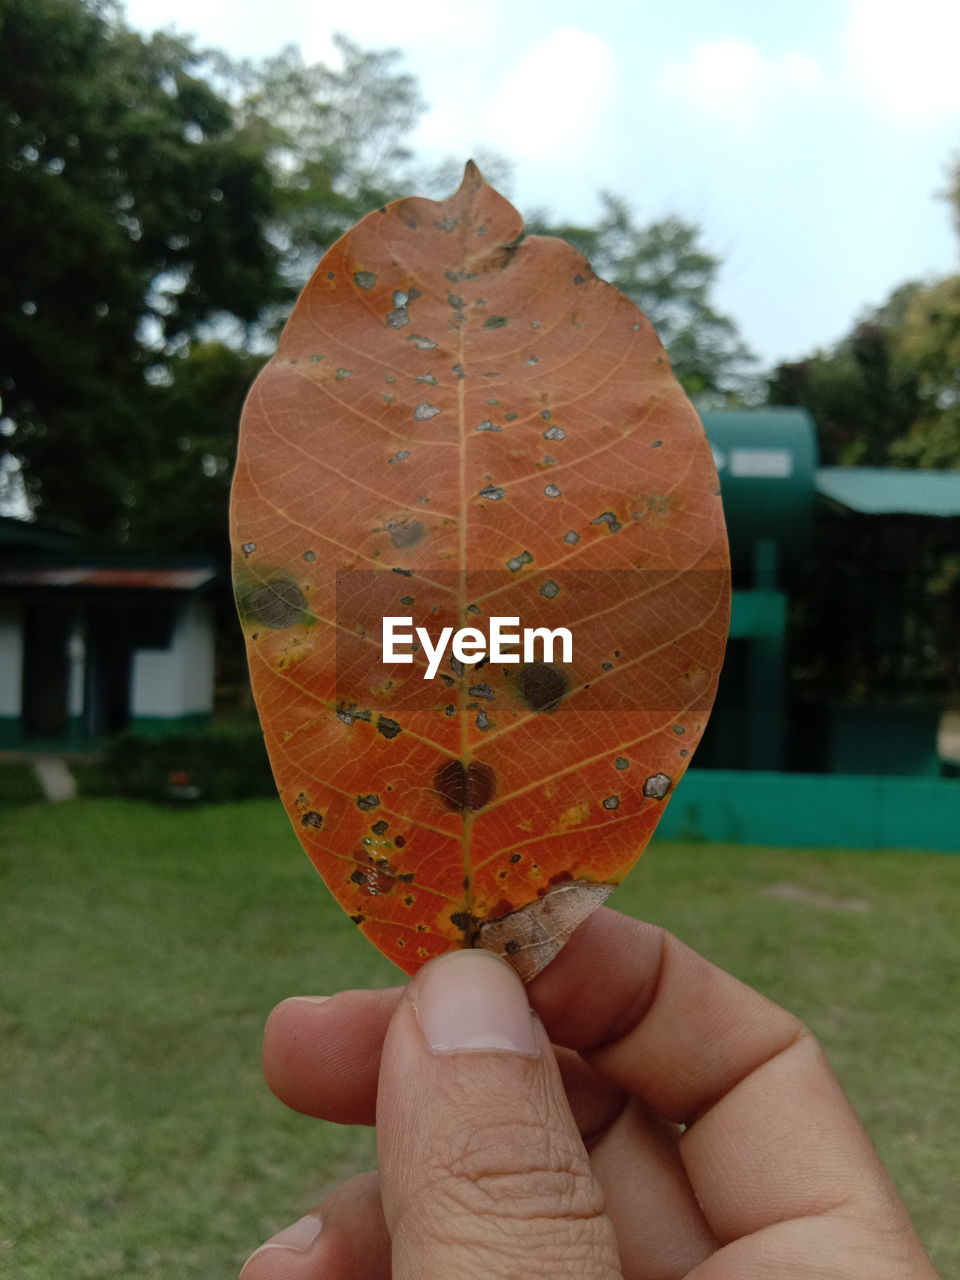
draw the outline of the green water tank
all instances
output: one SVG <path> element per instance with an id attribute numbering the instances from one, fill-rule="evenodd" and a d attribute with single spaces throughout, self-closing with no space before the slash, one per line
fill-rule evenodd
<path id="1" fill-rule="evenodd" d="M 748 564 L 758 541 L 775 542 L 780 557 L 788 562 L 802 552 L 808 543 L 813 519 L 817 449 L 814 421 L 806 410 L 798 408 L 766 408 L 753 410 L 702 412 L 701 417 L 717 466 L 733 562 Z"/>

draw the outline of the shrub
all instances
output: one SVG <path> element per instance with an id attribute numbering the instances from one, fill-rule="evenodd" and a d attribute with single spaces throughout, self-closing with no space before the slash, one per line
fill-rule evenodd
<path id="1" fill-rule="evenodd" d="M 213 727 L 160 735 L 129 731 L 114 738 L 106 749 L 105 771 L 116 793 L 131 797 L 158 800 L 199 800 L 219 802 L 262 796 L 276 796 L 276 789 L 259 725 Z"/>

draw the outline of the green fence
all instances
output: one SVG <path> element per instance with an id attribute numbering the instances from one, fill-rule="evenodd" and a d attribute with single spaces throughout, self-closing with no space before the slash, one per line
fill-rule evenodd
<path id="1" fill-rule="evenodd" d="M 960 779 L 772 773 L 691 769 L 679 785 L 658 828 L 659 837 L 778 846 L 862 849 L 900 849 L 960 853 Z"/>

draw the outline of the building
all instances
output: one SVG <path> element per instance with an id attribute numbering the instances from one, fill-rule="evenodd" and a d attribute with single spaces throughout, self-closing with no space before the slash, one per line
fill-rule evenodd
<path id="1" fill-rule="evenodd" d="M 206 557 L 144 557 L 85 554 L 66 536 L 22 520 L 0 516 L 0 749 L 77 750 L 125 728 L 159 732 L 207 723 L 212 713 L 214 670 L 214 627 L 209 593 L 218 576 L 215 563 Z"/>

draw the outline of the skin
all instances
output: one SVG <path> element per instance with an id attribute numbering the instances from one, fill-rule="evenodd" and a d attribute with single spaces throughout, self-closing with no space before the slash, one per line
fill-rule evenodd
<path id="1" fill-rule="evenodd" d="M 431 1051 L 420 1006 L 427 971 L 450 958 L 431 961 L 407 987 L 286 1000 L 269 1016 L 264 1043 L 265 1078 L 278 1097 L 300 1112 L 341 1123 L 377 1123 L 379 1171 L 347 1181 L 315 1208 L 289 1247 L 282 1232 L 247 1261 L 242 1280 L 564 1280 L 937 1280 L 890 1178 L 814 1036 L 797 1018 L 708 962 L 661 929 L 601 907 L 578 929 L 555 960 L 527 987 L 540 1053 Z M 307 1244 L 313 1217 L 323 1228 Z"/>

